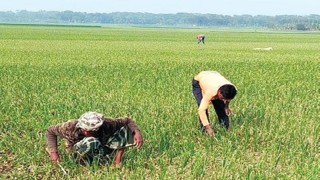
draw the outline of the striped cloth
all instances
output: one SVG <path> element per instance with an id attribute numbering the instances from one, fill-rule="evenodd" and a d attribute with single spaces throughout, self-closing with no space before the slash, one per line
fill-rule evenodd
<path id="1" fill-rule="evenodd" d="M 109 138 L 105 146 L 106 146 L 111 149 L 118 149 L 126 147 L 129 147 L 135 145 L 133 139 L 132 132 L 128 129 L 124 127 L 123 126 L 120 130 L 115 133 L 114 134 L 114 135 Z"/>
<path id="2" fill-rule="evenodd" d="M 81 161 L 83 160 L 91 162 L 92 161 L 94 157 L 101 158 L 105 158 L 110 159 L 113 154 L 114 151 L 121 148 L 133 146 L 134 145 L 133 140 L 132 132 L 127 128 L 126 127 L 122 127 L 122 128 L 114 133 L 108 140 L 105 146 L 104 147 L 98 139 L 99 138 L 91 137 L 86 137 L 80 141 L 75 144 L 73 148 L 77 159 Z"/>

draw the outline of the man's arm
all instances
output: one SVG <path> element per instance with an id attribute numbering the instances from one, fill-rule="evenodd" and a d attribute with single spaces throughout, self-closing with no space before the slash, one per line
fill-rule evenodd
<path id="1" fill-rule="evenodd" d="M 229 104 L 231 100 L 226 100 L 225 103 L 225 111 L 227 116 L 230 116 L 231 114 L 231 109 L 229 108 Z"/>
<path id="2" fill-rule="evenodd" d="M 133 136 L 136 147 L 140 148 L 143 144 L 143 138 L 141 134 L 140 130 L 136 123 L 131 119 L 127 117 L 123 118 L 118 118 L 111 122 L 117 123 L 115 124 L 115 128 L 120 128 L 125 125 L 133 132 Z"/>
<path id="3" fill-rule="evenodd" d="M 121 168 L 121 163 L 122 157 L 124 153 L 125 149 L 123 147 L 122 149 L 118 149 L 117 148 L 116 153 L 114 157 L 114 162 L 113 162 L 115 167 L 117 168 Z"/>
<path id="4" fill-rule="evenodd" d="M 56 125 L 53 125 L 49 127 L 48 128 L 46 131 L 46 136 L 47 146 L 46 150 L 50 156 L 51 160 L 56 161 L 60 160 L 59 159 L 59 155 L 57 145 L 57 138 L 58 136 L 63 137 L 68 136 L 68 135 L 72 130 L 70 130 L 70 128 L 72 129 L 73 126 L 75 126 L 76 121 L 70 121 L 68 122 Z"/>
<path id="5" fill-rule="evenodd" d="M 57 134 L 55 133 L 57 129 L 57 125 L 53 126 L 50 126 L 46 131 L 46 136 L 47 146 L 46 150 L 49 155 L 51 160 L 54 161 L 59 161 L 59 155 L 57 145 Z"/>
<path id="6" fill-rule="evenodd" d="M 198 113 L 202 124 L 203 126 L 207 126 L 209 123 L 209 122 L 206 112 L 208 108 L 210 103 L 211 103 L 213 98 L 214 98 L 214 95 L 211 95 L 215 93 L 213 92 L 205 92 L 207 93 L 203 93 L 203 97 L 201 101 L 198 109 Z"/>
<path id="7" fill-rule="evenodd" d="M 225 107 L 225 108 L 229 108 L 229 106 L 230 100 L 226 100 L 224 101 Z"/>
<path id="8" fill-rule="evenodd" d="M 209 122 L 208 118 L 206 114 L 206 110 L 208 109 L 209 103 L 204 97 L 203 98 L 200 103 L 200 105 L 198 109 L 198 114 L 200 119 L 203 126 L 205 126 L 209 124 Z"/>
<path id="9" fill-rule="evenodd" d="M 206 112 L 208 108 L 209 104 L 210 104 L 213 97 L 213 96 L 209 94 L 203 94 L 203 97 L 200 103 L 198 110 L 199 117 L 201 122 L 204 127 L 206 133 L 210 136 L 214 136 L 214 132 L 209 122 L 208 116 L 207 116 Z"/>

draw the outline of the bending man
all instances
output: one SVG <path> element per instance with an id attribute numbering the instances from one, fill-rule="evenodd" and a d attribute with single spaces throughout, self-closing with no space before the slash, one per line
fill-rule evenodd
<path id="1" fill-rule="evenodd" d="M 143 143 L 143 139 L 139 129 L 135 122 L 129 118 L 115 118 L 117 119 L 105 118 L 102 114 L 95 112 L 86 112 L 78 119 L 70 120 L 64 123 L 50 126 L 46 132 L 46 138 L 48 147 L 46 149 L 50 156 L 51 160 L 56 162 L 60 160 L 57 144 L 57 138 L 58 136 L 65 139 L 66 143 L 65 142 L 67 152 L 72 152 L 75 156 L 79 163 L 91 163 L 95 157 L 99 162 L 104 159 L 109 160 L 110 157 L 114 156 L 113 162 L 116 167 L 121 167 L 121 159 L 124 152 L 124 148 L 133 145 L 139 148 Z"/>
<path id="2" fill-rule="evenodd" d="M 229 127 L 229 117 L 228 117 L 231 113 L 229 106 L 230 101 L 235 97 L 237 91 L 234 85 L 219 73 L 215 71 L 202 71 L 194 77 L 193 81 L 192 79 L 193 94 L 198 105 L 198 112 L 200 124 L 201 129 L 206 132 L 209 136 L 213 136 L 214 132 L 210 124 L 208 113 L 208 108 L 209 104 L 212 104 L 218 117 L 219 123 L 223 123 L 226 129 L 230 128 Z"/>
<path id="3" fill-rule="evenodd" d="M 204 45 L 205 43 L 205 35 L 204 34 L 200 34 L 196 36 L 198 37 L 197 38 L 198 42 L 197 41 L 198 44 L 202 42 Z"/>

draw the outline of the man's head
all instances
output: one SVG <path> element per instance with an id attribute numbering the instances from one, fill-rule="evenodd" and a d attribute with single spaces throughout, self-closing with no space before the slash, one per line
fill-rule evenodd
<path id="1" fill-rule="evenodd" d="M 226 85 L 224 85 L 219 88 L 218 92 L 218 96 L 220 100 L 230 100 L 234 98 L 237 93 L 237 91 L 235 87 L 235 86 L 228 84 Z"/>
<path id="2" fill-rule="evenodd" d="M 81 129 L 83 133 L 90 132 L 94 132 L 98 131 L 100 127 L 103 123 L 103 115 L 99 113 L 95 112 L 87 112 L 80 116 L 80 118 L 78 120 L 77 127 Z M 90 133 L 87 135 L 90 136 Z"/>

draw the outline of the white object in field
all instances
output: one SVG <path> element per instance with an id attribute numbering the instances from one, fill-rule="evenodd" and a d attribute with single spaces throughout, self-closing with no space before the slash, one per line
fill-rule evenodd
<path id="1" fill-rule="evenodd" d="M 269 47 L 265 48 L 255 48 L 252 50 L 260 50 L 265 51 L 269 51 L 273 49 L 272 47 Z"/>

